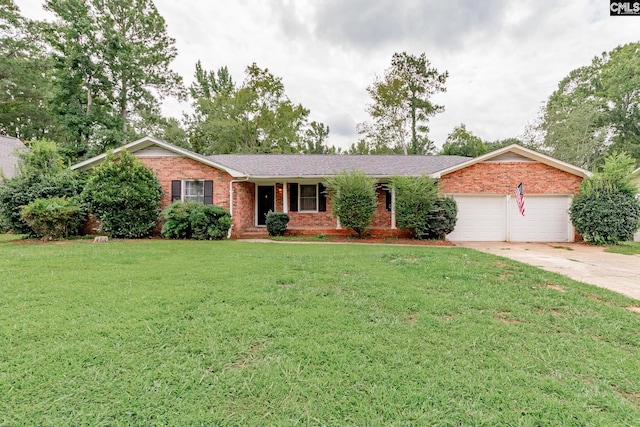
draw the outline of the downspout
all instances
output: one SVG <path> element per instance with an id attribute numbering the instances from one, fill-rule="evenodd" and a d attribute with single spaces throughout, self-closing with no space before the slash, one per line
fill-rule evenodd
<path id="1" fill-rule="evenodd" d="M 233 214 L 234 209 L 233 208 L 233 184 L 236 183 L 242 182 L 246 182 L 250 179 L 249 178 L 248 176 L 243 179 L 231 180 L 229 183 L 229 210 L 232 220 L 232 224 L 228 231 L 227 238 L 231 238 L 232 231 L 234 227 Z"/>

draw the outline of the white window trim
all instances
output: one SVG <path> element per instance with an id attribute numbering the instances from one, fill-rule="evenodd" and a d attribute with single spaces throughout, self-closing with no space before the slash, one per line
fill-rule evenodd
<path id="1" fill-rule="evenodd" d="M 197 201 L 201 201 L 199 202 L 204 203 L 205 196 L 204 193 L 205 189 L 204 188 L 205 179 L 184 179 L 182 180 L 181 191 L 181 199 L 183 202 L 189 200 L 193 200 L 195 199 L 186 199 L 186 183 L 189 182 L 201 182 L 202 184 L 202 200 L 196 200 Z"/>
<path id="2" fill-rule="evenodd" d="M 303 213 L 319 213 L 319 184 L 311 184 L 299 183 L 298 192 L 298 212 Z M 303 210 L 302 207 L 302 186 L 315 186 L 316 189 L 315 194 L 315 210 Z"/>

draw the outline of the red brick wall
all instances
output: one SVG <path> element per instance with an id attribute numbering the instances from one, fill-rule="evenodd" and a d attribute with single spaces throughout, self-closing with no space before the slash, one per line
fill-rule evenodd
<path id="1" fill-rule="evenodd" d="M 461 193 L 512 194 L 519 183 L 523 183 L 525 194 L 575 194 L 579 188 L 582 178 L 538 162 L 484 162 L 476 164 L 441 177 L 442 192 L 450 194 Z"/>
<path id="2" fill-rule="evenodd" d="M 332 216 L 331 209 L 331 200 L 327 196 L 326 205 L 326 212 L 289 212 L 290 220 L 287 228 L 315 228 L 330 229 L 336 227 L 337 223 L 336 219 Z M 276 206 L 282 206 L 283 202 L 282 198 L 284 194 L 276 192 Z M 290 189 L 291 184 L 288 184 L 288 194 L 291 194 Z"/>
<path id="3" fill-rule="evenodd" d="M 233 195 L 234 199 L 233 208 L 233 220 L 232 237 L 235 238 L 241 236 L 244 231 L 254 226 L 255 220 L 255 212 L 254 208 L 255 200 L 255 187 L 254 183 L 246 182 L 238 182 L 233 184 Z"/>
<path id="4" fill-rule="evenodd" d="M 391 211 L 386 211 L 386 192 L 381 188 L 376 189 L 377 204 L 372 225 L 373 228 L 391 228 Z"/>
<path id="5" fill-rule="evenodd" d="M 191 159 L 184 157 L 139 157 L 143 164 L 153 170 L 160 182 L 163 191 L 162 202 L 162 208 L 171 203 L 171 180 L 193 179 L 214 180 L 214 185 L 213 204 L 224 208 L 228 210 L 230 208 L 229 201 L 229 182 L 233 179 L 228 173 L 211 167 Z"/>

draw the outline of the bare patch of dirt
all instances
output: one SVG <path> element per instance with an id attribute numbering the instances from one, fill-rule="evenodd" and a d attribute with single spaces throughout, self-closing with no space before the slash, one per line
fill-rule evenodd
<path id="1" fill-rule="evenodd" d="M 599 298 L 591 294 L 590 294 L 586 296 L 588 297 L 587 298 L 594 301 L 599 302 L 603 301 Z"/>
<path id="2" fill-rule="evenodd" d="M 555 290 L 563 293 L 567 291 L 566 290 L 560 286 L 552 284 L 546 284 L 546 286 L 547 288 Z"/>
<path id="3" fill-rule="evenodd" d="M 627 306 L 626 309 L 636 313 L 640 314 L 640 307 L 636 306 Z"/>
<path id="4" fill-rule="evenodd" d="M 414 326 L 417 320 L 418 316 L 419 315 L 415 312 L 410 312 L 408 318 L 408 322 L 410 326 Z"/>
<path id="5" fill-rule="evenodd" d="M 509 311 L 502 310 L 500 311 L 499 311 L 497 316 L 493 317 L 497 320 L 501 322 L 509 324 L 514 323 L 521 323 L 522 321 L 523 320 L 513 317 L 511 317 L 511 312 Z"/>

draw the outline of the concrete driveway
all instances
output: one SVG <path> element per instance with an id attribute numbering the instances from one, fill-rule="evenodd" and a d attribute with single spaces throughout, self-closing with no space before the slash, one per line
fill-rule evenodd
<path id="1" fill-rule="evenodd" d="M 612 290 L 627 296 L 640 300 L 640 255 L 623 255 L 604 252 L 603 247 L 591 246 L 580 243 L 516 243 L 494 242 L 456 242 L 456 246 L 461 246 L 508 258 L 567 276 L 576 280 Z"/>

